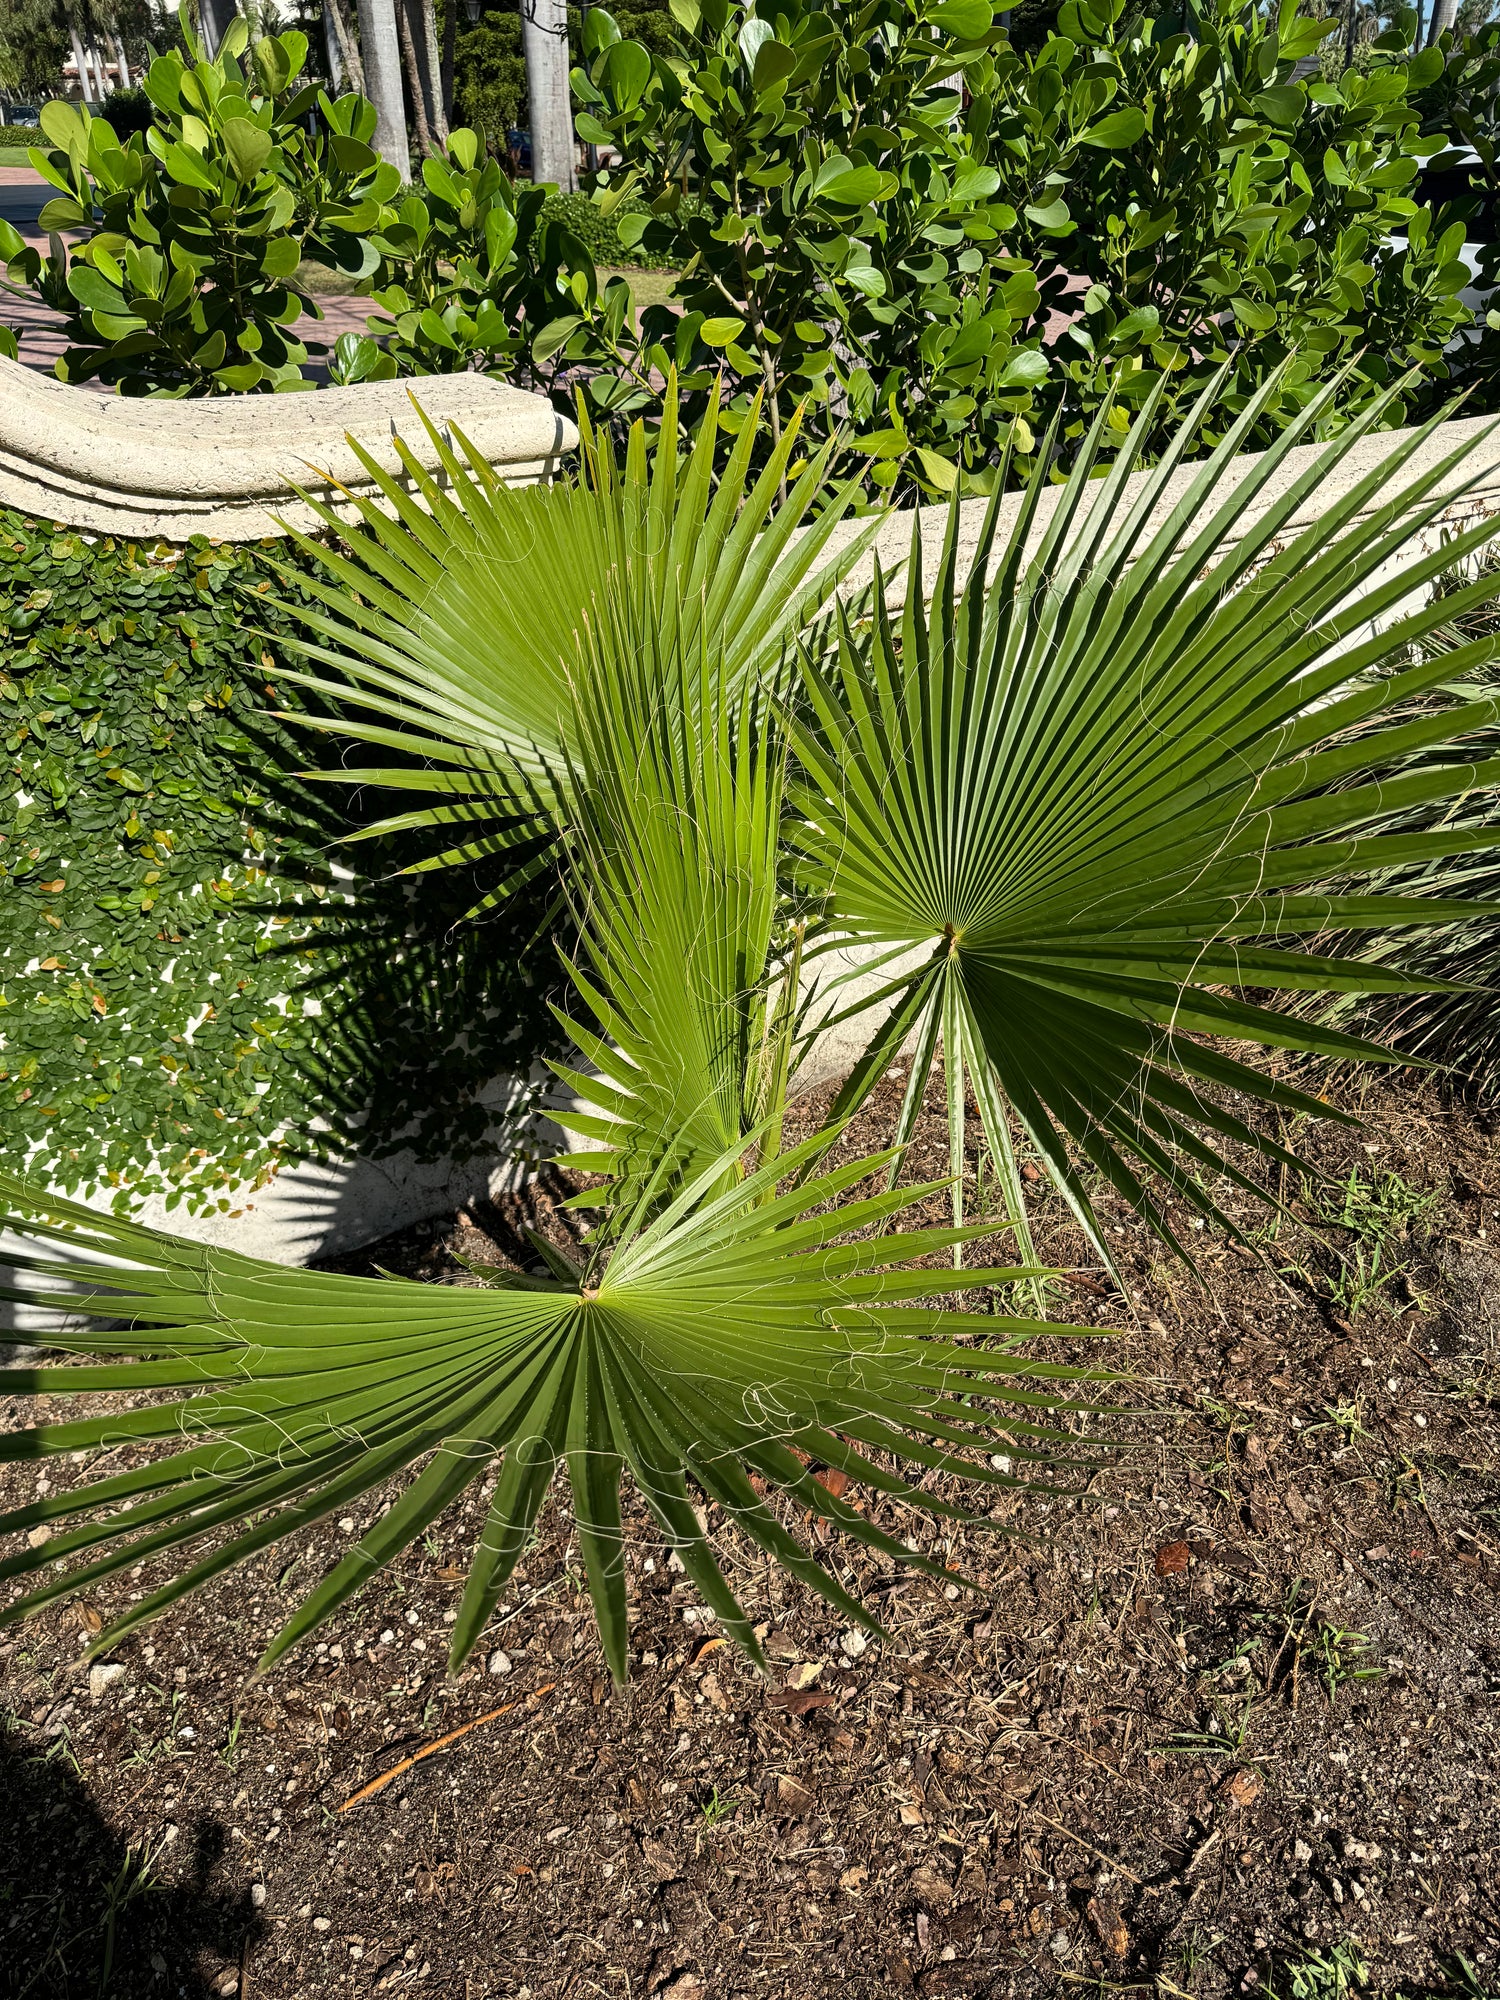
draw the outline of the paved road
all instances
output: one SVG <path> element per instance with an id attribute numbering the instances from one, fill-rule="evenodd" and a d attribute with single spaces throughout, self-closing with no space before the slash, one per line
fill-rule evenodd
<path id="1" fill-rule="evenodd" d="M 41 237 L 39 218 L 43 205 L 56 193 L 30 169 L 0 169 L 0 217 L 12 223 L 24 235 L 33 238 Z"/>

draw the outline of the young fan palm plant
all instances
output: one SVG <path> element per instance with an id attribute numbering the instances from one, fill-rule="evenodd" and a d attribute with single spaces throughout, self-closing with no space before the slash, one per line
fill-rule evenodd
<path id="1" fill-rule="evenodd" d="M 964 1516 L 940 1475 L 1044 1489 L 1087 1458 L 1071 1425 L 1107 1371 L 1029 1358 L 1036 1335 L 1083 1332 L 934 1302 L 1037 1275 L 1029 1260 L 962 1271 L 947 1261 L 1001 1222 L 902 1230 L 899 1215 L 943 1184 L 885 1191 L 939 1043 L 959 1145 L 968 1073 L 995 1159 L 1013 1163 L 1012 1111 L 1088 1225 L 1097 1229 L 1078 1161 L 1090 1161 L 1171 1239 L 1170 1196 L 1217 1216 L 1211 1176 L 1254 1181 L 1226 1144 L 1280 1152 L 1225 1096 L 1323 1110 L 1217 1040 L 1380 1058 L 1383 1052 L 1240 993 L 1411 987 L 1401 970 L 1312 956 L 1286 942 L 1334 923 L 1378 931 L 1445 919 L 1449 903 L 1318 885 L 1473 845 L 1469 835 L 1368 836 L 1369 786 L 1409 725 L 1348 734 L 1429 685 L 1425 663 L 1381 677 L 1430 627 L 1424 611 L 1367 640 L 1359 625 L 1404 600 L 1433 567 L 1420 555 L 1352 612 L 1342 606 L 1438 507 L 1446 464 L 1388 495 L 1392 461 L 1288 541 L 1288 523 L 1357 431 L 1279 493 L 1283 446 L 1228 475 L 1254 405 L 1224 449 L 1172 487 L 1188 438 L 1132 493 L 1132 443 L 1107 481 L 1091 481 L 1092 445 L 1046 519 L 1035 488 L 1006 536 L 992 507 L 971 575 L 959 576 L 956 512 L 927 610 L 915 542 L 902 619 L 834 604 L 870 529 L 826 563 L 841 505 L 815 459 L 775 512 L 791 435 L 752 486 L 746 433 L 726 481 L 712 485 L 713 419 L 684 459 L 670 423 L 652 461 L 637 432 L 621 468 L 592 437 L 580 486 L 511 495 L 459 441 L 442 486 L 410 467 L 420 505 L 392 480 L 329 569 L 309 675 L 367 718 L 339 725 L 395 760 L 348 776 L 427 796 L 397 823 L 430 825 L 455 855 L 507 853 L 516 877 L 557 867 L 578 1062 L 566 1072 L 598 1221 L 577 1255 L 535 1238 L 541 1275 L 477 1268 L 482 1287 L 459 1290 L 290 1270 L 182 1243 L 6 1182 L 19 1295 L 69 1318 L 51 1344 L 96 1363 L 10 1370 L 6 1393 L 173 1392 L 173 1399 L 18 1433 L 0 1444 L 11 1457 L 172 1440 L 180 1447 L 0 1517 L 0 1531 L 58 1528 L 5 1560 L 0 1576 L 53 1572 L 9 1608 L 12 1617 L 158 1556 L 166 1579 L 99 1636 L 100 1647 L 236 1562 L 409 1472 L 397 1499 L 309 1595 L 265 1655 L 277 1659 L 491 1470 L 493 1489 L 453 1637 L 455 1665 L 475 1646 L 561 1464 L 607 1658 L 623 1674 L 627 1643 L 621 1488 L 626 1473 L 718 1617 L 753 1654 L 755 1637 L 711 1546 L 727 1520 L 857 1622 L 875 1621 L 791 1532 L 785 1501 L 808 1502 L 872 1551 L 921 1564 L 902 1515 Z M 802 956 L 851 940 L 895 964 L 883 1016 L 826 1129 L 784 1147 L 783 1120 L 808 1026 Z M 919 1056 L 895 1144 L 877 1158 L 830 1164 L 846 1118 L 913 1033 Z M 812 1485 L 820 1461 L 867 1489 L 866 1505 Z M 1417 779 L 1428 788 L 1493 780 L 1490 766 Z"/>

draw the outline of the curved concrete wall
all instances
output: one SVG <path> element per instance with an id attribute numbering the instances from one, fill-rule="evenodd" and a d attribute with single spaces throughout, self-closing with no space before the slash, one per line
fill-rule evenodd
<path id="1" fill-rule="evenodd" d="M 130 538 L 184 541 L 196 533 L 231 541 L 257 540 L 282 533 L 278 515 L 300 527 L 316 526 L 316 517 L 293 494 L 293 483 L 331 503 L 339 500 L 338 485 L 357 493 L 375 490 L 347 440 L 352 434 L 389 473 L 402 474 L 393 439 L 398 435 L 424 470 L 436 470 L 439 458 L 414 404 L 441 430 L 456 426 L 510 484 L 551 478 L 578 441 L 575 427 L 543 398 L 471 373 L 372 383 L 319 391 L 185 400 L 130 399 L 90 395 L 0 356 L 0 504 L 76 528 Z"/>

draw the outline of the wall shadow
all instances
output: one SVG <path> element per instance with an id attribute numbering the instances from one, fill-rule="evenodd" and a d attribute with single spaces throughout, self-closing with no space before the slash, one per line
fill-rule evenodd
<path id="1" fill-rule="evenodd" d="M 305 883 L 316 925 L 314 950 L 305 926 L 295 925 L 260 949 L 263 974 L 283 963 L 293 1032 L 278 1034 L 275 1059 L 301 1107 L 291 1151 L 327 1161 L 335 1170 L 327 1182 L 311 1181 L 298 1197 L 293 1228 L 310 1256 L 369 1239 L 422 1213 L 435 1213 L 486 1193 L 492 1170 L 504 1164 L 520 1177 L 534 1170 L 555 1147 L 555 1130 L 538 1146 L 536 1113 L 547 1084 L 541 1060 L 565 1045 L 550 1005 L 562 993 L 562 970 L 549 919 L 556 882 L 550 873 L 476 917 L 514 863 L 509 857 L 488 858 L 413 876 L 403 871 L 443 847 L 453 830 L 415 831 L 350 845 L 350 837 L 409 800 L 374 786 L 308 783 L 308 767 L 328 772 L 365 760 L 366 747 L 311 732 L 296 738 L 260 719 L 239 725 L 255 744 L 264 796 L 258 822 L 273 841 L 282 894 Z M 401 1216 L 363 1229 L 359 1209 L 389 1212 L 393 1203 Z M 286 921 L 286 904 L 266 904 L 260 914 Z M 424 1201 L 425 1180 L 442 1183 L 443 1191 Z"/>
<path id="2" fill-rule="evenodd" d="M 262 1926 L 247 1888 L 215 1891 L 208 1886 L 227 1843 L 216 1820 L 185 1827 L 172 1853 L 172 1875 L 186 1877 L 180 1885 L 160 1879 L 158 1859 L 107 1826 L 73 1769 L 61 1756 L 37 1753 L 0 1725 L 0 2000 L 130 2000 L 146 1995 L 203 2000 L 225 1992 L 225 1975 L 247 1963 Z"/>

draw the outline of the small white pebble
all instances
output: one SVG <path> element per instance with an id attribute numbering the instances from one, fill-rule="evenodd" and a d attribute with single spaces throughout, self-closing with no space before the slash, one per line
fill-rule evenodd
<path id="1" fill-rule="evenodd" d="M 847 1629 L 841 1636 L 838 1643 L 841 1651 L 850 1659 L 859 1659 L 867 1649 L 869 1641 L 867 1635 L 858 1627 Z"/>
<path id="2" fill-rule="evenodd" d="M 405 1615 L 405 1620 L 408 1625 L 414 1627 L 420 1623 L 419 1613 L 413 1608 L 407 1611 Z"/>
<path id="3" fill-rule="evenodd" d="M 315 1931 L 326 1932 L 331 1928 L 331 1920 L 323 1916 L 317 1916 L 312 1919 L 312 1926 Z"/>
<path id="4" fill-rule="evenodd" d="M 500 1677 L 510 1674 L 512 1670 L 512 1662 L 510 1657 L 504 1650 L 496 1648 L 491 1654 L 488 1661 L 488 1672 L 494 1676 Z"/>
<path id="5" fill-rule="evenodd" d="M 266 1886 L 262 1883 L 251 1884 L 250 1897 L 252 1907 L 259 1909 L 264 1907 L 267 1897 Z"/>
<path id="6" fill-rule="evenodd" d="M 395 1639 L 395 1635 L 393 1630 L 387 1628 L 381 1632 L 379 1642 L 386 1645 L 393 1644 Z"/>
<path id="7" fill-rule="evenodd" d="M 348 1534 L 354 1532 L 356 1524 L 354 1520 L 350 1517 L 343 1517 L 338 1524 L 341 1532 Z"/>

